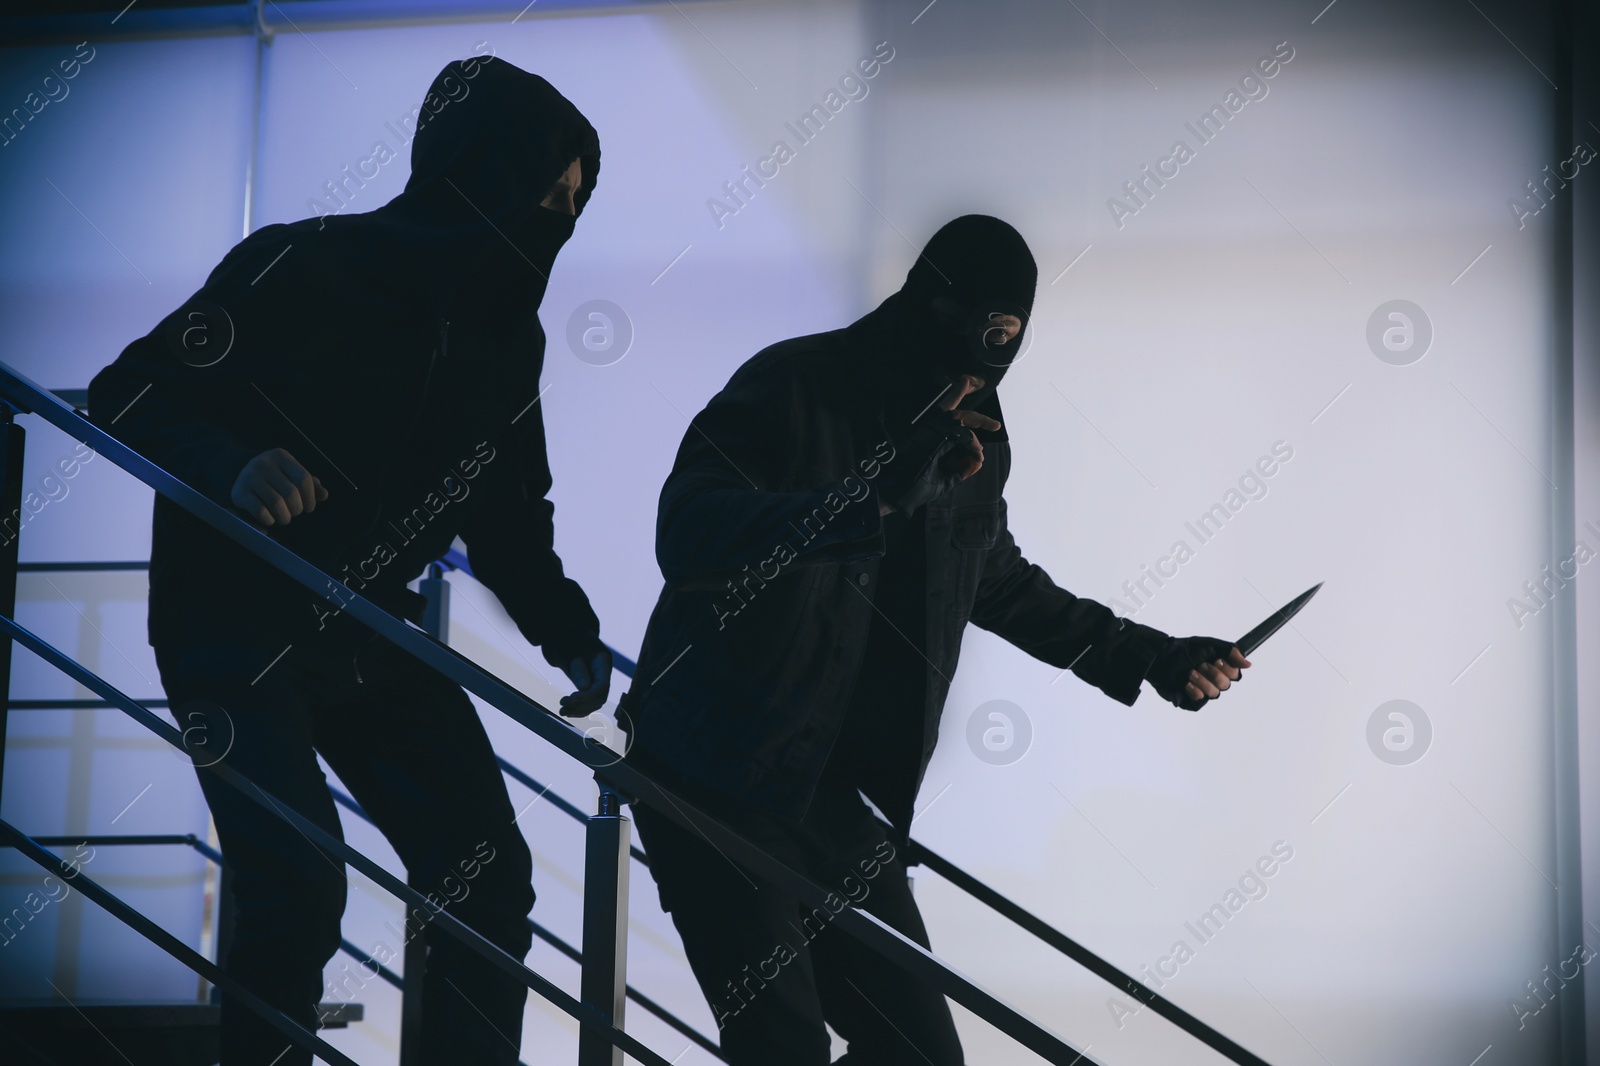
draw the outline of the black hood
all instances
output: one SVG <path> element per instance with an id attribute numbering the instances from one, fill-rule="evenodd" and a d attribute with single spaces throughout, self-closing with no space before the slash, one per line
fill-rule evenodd
<path id="1" fill-rule="evenodd" d="M 593 190 L 601 158 L 596 131 L 578 109 L 543 78 L 493 57 L 447 63 L 430 86 L 412 146 L 411 174 L 404 191 L 389 207 L 402 209 L 424 201 L 441 204 L 470 224 L 480 213 L 502 228 L 514 227 L 521 216 L 529 214 L 574 158 L 583 161 L 584 181 L 575 198 L 579 215 Z M 461 203 L 469 199 L 475 210 L 462 210 Z"/>
<path id="2" fill-rule="evenodd" d="M 420 297 L 441 306 L 468 284 L 488 301 L 513 300 L 521 309 L 538 308 L 557 252 L 571 235 L 575 218 L 538 205 L 574 159 L 582 161 L 582 183 L 573 198 L 580 215 L 595 186 L 600 162 L 598 135 L 579 110 L 544 79 L 494 57 L 453 61 L 440 70 L 425 96 L 411 150 L 411 175 L 402 193 L 372 212 L 324 220 L 332 227 L 377 244 L 390 274 L 408 274 L 427 289 Z"/>
<path id="3" fill-rule="evenodd" d="M 1027 244 L 1015 227 L 989 215 L 964 215 L 946 224 L 929 240 L 908 273 L 904 286 L 857 324 L 867 329 L 881 393 L 893 417 L 916 415 L 952 374 L 971 373 L 985 378 L 987 386 L 962 405 L 979 411 L 992 405 L 995 389 L 1019 351 L 1023 350 L 1036 288 L 1037 267 Z M 1002 344 L 990 323 L 997 314 L 1017 315 L 1023 325 L 1022 333 Z"/>

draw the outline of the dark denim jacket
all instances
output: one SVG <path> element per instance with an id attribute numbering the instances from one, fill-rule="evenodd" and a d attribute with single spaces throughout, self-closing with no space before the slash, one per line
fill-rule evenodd
<path id="1" fill-rule="evenodd" d="M 641 768 L 661 768 L 778 815 L 799 818 L 807 806 L 850 703 L 870 623 L 883 541 L 876 477 L 898 457 L 877 407 L 863 389 L 863 333 L 854 327 L 779 343 L 746 362 L 691 424 L 660 496 L 656 554 L 666 580 L 644 638 L 635 681 L 619 713 Z M 1117 618 L 1109 608 L 1058 588 L 1042 569 L 1024 559 L 1007 528 L 1003 490 L 1011 464 L 1004 430 L 981 436 L 986 457 L 981 470 L 927 506 L 926 700 L 920 738 L 893 742 L 920 743 L 919 783 L 937 739 L 939 720 L 969 620 L 1131 706 L 1166 633 Z M 885 811 L 897 824 L 909 819 L 912 794 Z"/>

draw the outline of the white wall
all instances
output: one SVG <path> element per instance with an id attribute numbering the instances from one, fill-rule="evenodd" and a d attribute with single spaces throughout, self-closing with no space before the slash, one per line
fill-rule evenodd
<path id="1" fill-rule="evenodd" d="M 1165 629 L 1232 636 L 1317 580 L 1328 584 L 1299 622 L 1266 646 L 1241 693 L 1190 717 L 1147 698 L 1127 711 L 982 633 L 971 634 L 925 794 L 951 783 L 918 831 L 1130 971 L 1169 954 L 1179 939 L 1198 949 L 1166 991 L 1270 1061 L 1470 1062 L 1491 1043 L 1519 1063 L 1554 1055 L 1550 1011 L 1518 1031 L 1508 1004 L 1554 955 L 1546 617 L 1517 630 L 1504 603 L 1547 559 L 1547 399 L 1544 230 L 1517 231 L 1504 199 L 1547 161 L 1538 115 L 1549 87 L 1489 28 L 1442 39 L 1438 21 L 1336 7 L 1318 23 L 1275 5 L 1098 12 L 1125 60 L 1068 8 L 1052 20 L 1015 4 L 1003 13 L 936 9 L 918 25 L 947 34 L 928 61 L 909 42 L 886 126 L 884 213 L 914 234 L 955 208 L 984 203 L 1023 224 L 1042 263 L 1037 348 L 1005 383 L 1018 460 L 1008 496 L 1019 543 L 1068 587 L 1104 600 L 1183 538 L 1198 550 L 1135 617 Z M 1149 1013 L 1117 1025 L 1102 988 L 1069 998 L 993 947 L 991 922 L 958 918 L 954 899 L 941 948 L 957 963 L 1093 1046 L 1109 1062 L 1203 1060 Z M 1119 229 L 1104 202 L 1170 146 L 1250 65 L 1285 40 L 1296 54 L 1220 135 Z M 963 745 L 967 715 L 992 698 L 1022 706 L 1035 727 L 1033 750 L 1013 767 L 985 767 Z M 1381 363 L 1363 339 L 1368 315 L 1394 297 L 1420 303 L 1435 326 L 1431 351 L 1410 367 Z M 1433 721 L 1433 751 L 1411 766 L 1386 765 L 1367 747 L 1367 718 L 1390 699 L 1415 701 Z M 1185 929 L 1278 839 L 1296 854 L 1218 940 L 1201 946 Z M 1279 440 L 1295 457 L 1204 547 L 1185 528 Z M 995 160 L 973 149 L 992 130 L 1015 132 Z M 1093 247 L 1057 284 L 1049 284 L 1088 244 Z"/>
<path id="2" fill-rule="evenodd" d="M 594 121 L 604 148 L 601 182 L 546 296 L 546 402 L 562 558 L 590 592 L 614 646 L 633 653 L 660 584 L 651 545 L 654 500 L 686 421 L 744 358 L 772 340 L 844 324 L 896 287 L 918 244 L 953 213 L 987 210 L 1020 226 L 1041 264 L 1033 348 L 1003 391 L 1017 458 L 1008 497 L 1018 541 L 1067 588 L 1107 602 L 1160 557 L 1279 440 L 1294 456 L 1135 616 L 1166 630 L 1234 636 L 1311 583 L 1328 582 L 1306 614 L 1262 649 L 1244 687 L 1195 716 L 1146 695 L 1129 710 L 977 630 L 969 636 L 916 825 L 916 836 L 1130 972 L 1152 964 L 1278 840 L 1294 857 L 1166 986 L 1170 996 L 1272 1062 L 1471 1063 L 1554 1062 L 1553 1010 L 1518 1023 L 1509 1005 L 1556 955 L 1548 610 L 1516 627 L 1505 603 L 1549 561 L 1548 217 L 1518 227 L 1505 202 L 1546 165 L 1547 83 L 1485 20 L 1412 4 L 1405 11 L 1314 5 L 944 3 L 701 5 L 610 15 L 279 36 L 268 49 L 257 225 L 305 216 L 323 184 L 393 134 L 441 63 L 485 47 L 552 80 Z M 0 332 L 8 361 L 51 386 L 78 385 L 187 294 L 239 233 L 254 44 L 217 40 L 101 45 L 70 93 L 0 152 Z M 13 714 L 4 816 L 35 832 L 204 832 L 205 811 L 188 771 L 112 711 Z M 1119 1017 L 1120 996 L 922 872 L 916 883 L 938 953 L 1106 1064 L 1218 1061 L 1151 1013 Z M 71 995 L 192 994 L 195 980 L 76 899 L 18 937 L 3 994 L 50 996 L 46 974 Z M 21 619 L 134 693 L 155 694 L 138 580 L 23 578 Z M 101 461 L 28 526 L 23 558 L 137 558 L 147 552 L 148 493 Z M 813 143 L 719 229 L 706 203 L 882 40 L 895 56 Z M 1105 204 L 1237 82 L 1247 66 L 1287 40 L 1295 58 L 1121 228 Z M 101 849 L 90 869 L 192 943 L 200 943 L 200 865 Z M 708 1029 L 711 1025 L 644 870 L 634 870 L 632 982 Z M 480 587 L 457 580 L 454 643 L 495 672 L 551 699 L 550 672 Z M 537 855 L 538 920 L 577 940 L 582 842 L 578 827 L 541 802 L 522 818 Z M 567 316 L 591 298 L 622 306 L 637 336 L 620 363 L 593 367 L 565 347 Z M 1435 332 L 1428 355 L 1408 367 L 1380 362 L 1364 338 L 1373 309 L 1398 297 L 1422 306 Z M 1413 765 L 1386 764 L 1367 745 L 1368 718 L 1392 699 L 1414 701 L 1432 721 L 1432 749 Z M 1032 727 L 1026 756 L 1006 766 L 980 761 L 966 739 L 970 716 L 992 699 L 1020 707 Z M 593 794 L 585 776 L 488 711 L 498 750 L 583 806 Z M 398 995 L 374 983 L 366 1023 L 330 1037 L 362 1062 L 394 1060 Z M 570 1060 L 576 1027 L 535 998 L 526 1016 L 525 1059 Z M 366 946 L 399 909 L 357 876 L 345 935 Z M 970 1062 L 1033 1060 L 958 1008 Z M 18 100 L 58 48 L 6 50 L 0 91 Z M 30 482 L 71 445 L 30 418 Z M 16 695 L 67 696 L 71 689 L 20 654 Z M 375 207 L 405 182 L 398 162 L 359 192 L 350 209 Z M 671 1059 L 685 1044 L 634 1007 L 629 1026 Z M 20 898 L 37 874 L 14 857 L 1 860 L 0 891 Z M 1538 61 L 1538 23 L 1485 8 Z M 540 944 L 532 964 L 575 992 L 577 970 Z M 377 834 L 350 825 L 351 842 L 394 864 Z"/>

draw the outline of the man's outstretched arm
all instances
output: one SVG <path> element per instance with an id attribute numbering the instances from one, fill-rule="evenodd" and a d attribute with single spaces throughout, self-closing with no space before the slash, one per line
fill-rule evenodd
<path id="1" fill-rule="evenodd" d="M 567 575 L 554 548 L 553 505 L 546 499 L 552 485 L 542 415 L 537 403 L 494 442 L 479 444 L 475 459 L 482 467 L 481 481 L 473 490 L 487 493 L 482 505 L 469 511 L 461 530 L 474 575 L 495 594 L 526 640 L 540 648 L 546 661 L 566 673 L 578 691 L 561 699 L 561 714 L 579 718 L 601 708 L 608 695 L 612 668 L 610 652 L 599 638 L 600 623 L 583 589 Z"/>
<path id="2" fill-rule="evenodd" d="M 1005 523 L 1005 504 L 1001 503 L 1001 532 L 986 561 L 970 620 L 1045 662 L 1067 670 L 1127 706 L 1138 699 L 1143 680 L 1149 679 L 1162 697 L 1185 709 L 1195 710 L 1227 689 L 1249 663 L 1229 642 L 1203 637 L 1174 638 L 1157 629 L 1120 618 L 1105 605 L 1075 595 L 1057 586 L 1043 569 L 1024 558 Z"/>

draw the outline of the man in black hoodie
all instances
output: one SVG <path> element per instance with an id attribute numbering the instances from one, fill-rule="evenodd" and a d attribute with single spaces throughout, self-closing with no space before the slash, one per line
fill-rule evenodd
<path id="1" fill-rule="evenodd" d="M 431 85 L 411 150 L 412 173 L 403 193 L 375 211 L 263 227 L 231 250 L 197 294 L 95 377 L 90 390 L 90 418 L 189 484 L 257 521 L 284 545 L 394 615 L 420 623 L 424 599 L 406 587 L 460 535 L 477 577 L 495 593 L 525 638 L 578 686 L 562 712 L 580 716 L 604 704 L 612 666 L 593 610 L 554 552 L 549 470 L 538 395 L 545 339 L 537 314 L 552 264 L 595 185 L 600 147 L 590 123 L 546 81 L 495 58 L 449 63 Z M 149 628 L 164 686 L 196 762 L 228 761 L 264 790 L 337 835 L 340 823 L 316 757 L 320 753 L 394 846 L 414 886 L 520 960 L 530 946 L 531 862 L 485 731 L 466 693 L 159 495 L 154 510 Z M 257 994 L 312 1029 L 319 998 L 352 999 L 371 977 L 359 969 L 323 986 L 323 967 L 338 949 L 347 878 L 341 865 L 227 785 L 201 773 L 238 904 L 225 969 Z M 415 913 L 369 948 L 380 963 L 399 959 L 405 941 L 422 934 L 429 947 L 421 1038 L 427 1062 L 516 1063 L 526 990 Z M 311 1062 L 246 1008 L 223 997 L 223 1062 L 228 1065 Z"/>
<path id="2" fill-rule="evenodd" d="M 666 581 L 645 636 L 636 678 L 618 714 L 631 733 L 630 761 L 831 892 L 827 907 L 807 910 L 792 897 L 747 877 L 704 839 L 643 804 L 634 814 L 656 880 L 735 1066 L 820 1066 L 829 1062 L 829 1025 L 850 1043 L 846 1062 L 959 1065 L 962 1052 L 945 999 L 831 927 L 832 914 L 854 904 L 927 948 L 929 938 L 907 886 L 901 855 L 967 622 L 975 623 L 1131 706 L 1147 679 L 1162 697 L 1190 711 L 1227 689 L 1248 663 L 1228 640 L 1174 638 L 1057 587 L 1043 570 L 1023 558 L 1007 528 L 1003 491 L 1011 460 L 995 387 L 1021 347 L 1036 285 L 1036 265 L 1021 235 L 997 218 L 964 215 L 940 229 L 919 256 L 901 290 L 847 329 L 782 342 L 749 359 L 694 420 L 660 496 L 656 550 Z M 892 823 L 886 832 L 859 795 L 872 800 Z"/>

